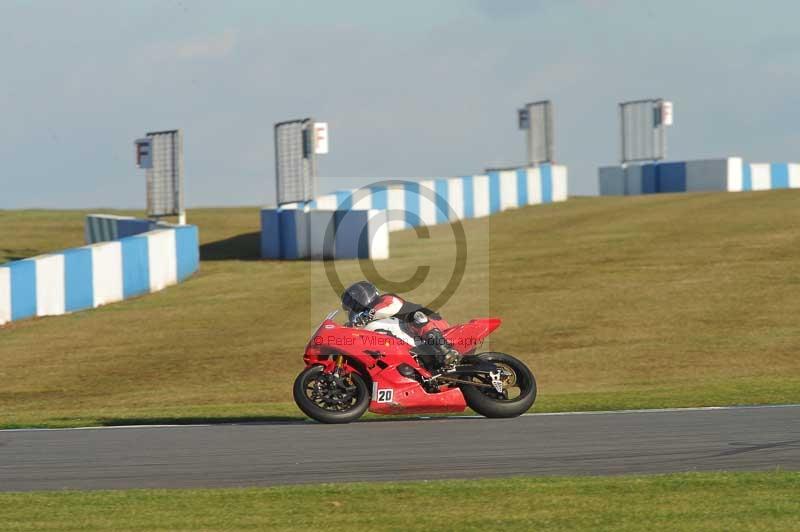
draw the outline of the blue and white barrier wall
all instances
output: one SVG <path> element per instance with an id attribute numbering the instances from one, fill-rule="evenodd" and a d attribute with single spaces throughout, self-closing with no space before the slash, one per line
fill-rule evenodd
<path id="1" fill-rule="evenodd" d="M 29 317 L 57 315 L 96 307 L 159 290 L 182 281 L 197 271 L 199 264 L 198 230 L 196 226 L 186 225 L 158 229 L 141 234 L 8 263 L 0 265 L 0 325 Z"/>
<path id="2" fill-rule="evenodd" d="M 338 210 L 299 208 L 292 206 L 283 206 L 277 209 L 261 209 L 261 258 L 290 260 L 303 259 L 349 259 L 368 258 L 376 260 L 389 258 L 387 212 L 375 209 L 363 210 Z"/>
<path id="3" fill-rule="evenodd" d="M 568 191 L 566 166 L 545 164 L 538 167 L 492 172 L 487 174 L 430 180 L 390 180 L 360 189 L 344 190 L 318 197 L 310 203 L 310 209 L 377 209 L 390 211 L 389 230 L 394 231 L 421 225 L 432 225 L 464 219 L 487 216 L 511 208 L 566 200 Z"/>
<path id="4" fill-rule="evenodd" d="M 359 189 L 344 190 L 319 197 L 307 204 L 286 204 L 277 209 L 263 209 L 261 215 L 262 232 L 261 239 L 262 257 L 274 259 L 369 258 L 377 259 L 388 258 L 388 232 L 412 227 L 432 225 L 485 216 L 511 208 L 567 200 L 567 170 L 565 166 L 548 164 L 536 167 L 494 172 L 489 174 L 430 180 L 387 180 Z"/>
<path id="5" fill-rule="evenodd" d="M 637 165 L 601 167 L 598 172 L 600 195 L 633 195 L 678 192 L 720 191 L 741 191 L 800 188 L 800 164 L 786 163 L 747 163 L 737 156 L 728 158 L 679 162 L 665 162 Z"/>

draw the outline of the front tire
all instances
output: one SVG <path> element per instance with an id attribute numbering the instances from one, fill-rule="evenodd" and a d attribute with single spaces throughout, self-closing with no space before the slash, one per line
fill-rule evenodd
<path id="1" fill-rule="evenodd" d="M 528 411 L 535 401 L 537 393 L 536 381 L 532 372 L 522 361 L 510 355 L 496 352 L 488 352 L 477 355 L 480 359 L 494 363 L 507 371 L 512 370 L 513 376 L 506 381 L 514 384 L 500 394 L 493 388 L 488 388 L 483 386 L 461 385 L 462 392 L 469 407 L 479 414 L 489 418 L 507 418 L 516 417 Z M 492 383 L 487 379 L 472 377 L 476 383 L 485 384 Z M 511 397 L 509 391 L 513 388 L 518 389 L 518 395 Z"/>
<path id="2" fill-rule="evenodd" d="M 362 377 L 354 372 L 338 379 L 330 373 L 324 373 L 322 366 L 312 366 L 302 371 L 295 380 L 293 388 L 294 400 L 301 411 L 311 418 L 325 424 L 340 424 L 352 422 L 359 418 L 367 411 L 371 400 L 367 385 Z"/>

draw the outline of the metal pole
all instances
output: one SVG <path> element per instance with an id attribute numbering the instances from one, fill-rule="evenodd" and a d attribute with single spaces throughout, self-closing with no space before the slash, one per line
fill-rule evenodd
<path id="1" fill-rule="evenodd" d="M 531 118 L 531 104 L 526 104 L 526 110 L 528 114 L 528 127 L 526 132 L 527 138 L 527 162 L 529 167 L 534 165 L 533 157 L 533 153 L 534 149 L 533 144 L 533 121 Z"/>
<path id="2" fill-rule="evenodd" d="M 308 122 L 310 143 L 309 158 L 310 156 L 310 171 L 309 180 L 310 178 L 309 189 L 310 197 L 306 200 L 313 200 L 316 190 L 317 167 L 316 154 L 316 138 L 314 128 L 315 119 L 310 118 Z"/>
<path id="3" fill-rule="evenodd" d="M 663 99 L 656 100 L 659 107 L 658 115 L 659 117 L 659 130 L 661 137 L 660 139 L 661 143 L 661 159 L 666 159 L 666 129 L 663 122 Z"/>
<path id="4" fill-rule="evenodd" d="M 279 152 L 278 133 L 278 124 L 276 124 L 273 129 L 274 145 L 274 156 L 275 172 L 276 194 L 276 206 L 280 206 L 280 187 L 279 164 Z"/>
<path id="5" fill-rule="evenodd" d="M 619 105 L 620 133 L 620 153 L 621 165 L 625 166 L 624 165 L 626 161 L 625 144 L 625 137 L 624 110 L 624 106 L 621 102 Z"/>
<path id="6" fill-rule="evenodd" d="M 554 114 L 551 102 L 545 106 L 546 117 L 545 126 L 546 144 L 546 152 L 547 162 L 554 163 L 554 141 L 555 143 L 553 128 L 552 124 L 554 119 L 553 114 Z"/>
<path id="7" fill-rule="evenodd" d="M 623 192 L 625 196 L 629 195 L 629 189 L 627 175 L 627 166 L 625 158 L 625 136 L 624 113 L 624 106 L 621 102 L 619 105 L 620 135 L 620 154 L 623 182 Z"/>
<path id="8" fill-rule="evenodd" d="M 177 174 L 175 179 L 177 191 L 176 190 L 177 201 L 178 221 L 179 225 L 186 225 L 186 215 L 184 207 L 185 203 L 184 196 L 185 189 L 184 182 L 184 168 L 183 145 L 183 139 L 182 132 L 179 128 L 175 133 L 175 142 L 173 142 L 174 153 L 173 170 Z"/>

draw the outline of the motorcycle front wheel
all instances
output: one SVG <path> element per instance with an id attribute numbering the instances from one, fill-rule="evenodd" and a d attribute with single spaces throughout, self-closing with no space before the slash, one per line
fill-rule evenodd
<path id="1" fill-rule="evenodd" d="M 308 416 L 322 423 L 335 424 L 349 423 L 359 418 L 367 411 L 371 400 L 367 385 L 361 376 L 354 372 L 342 377 L 338 377 L 330 373 L 325 373 L 322 366 L 312 366 L 302 371 L 295 380 L 293 388 L 293 396 L 298 407 Z"/>
<path id="2" fill-rule="evenodd" d="M 503 385 L 503 392 L 498 392 L 491 384 L 491 378 L 483 376 L 472 376 L 475 385 L 461 384 L 461 390 L 469 407 L 479 414 L 489 418 L 504 418 L 517 417 L 530 409 L 536 399 L 537 391 L 536 383 L 533 373 L 522 361 L 510 355 L 497 352 L 488 352 L 477 355 L 477 358 L 494 363 L 497 367 L 503 370 L 505 376 L 501 378 Z"/>

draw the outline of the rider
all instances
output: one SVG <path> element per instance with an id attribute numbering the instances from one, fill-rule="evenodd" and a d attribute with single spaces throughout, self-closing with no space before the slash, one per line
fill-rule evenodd
<path id="1" fill-rule="evenodd" d="M 444 323 L 439 314 L 418 304 L 406 301 L 394 294 L 383 294 L 371 283 L 367 281 L 359 281 L 348 287 L 342 294 L 342 307 L 349 312 L 351 325 L 363 326 L 374 320 L 394 317 L 407 326 L 428 348 L 429 354 L 433 354 L 436 366 L 449 365 L 458 360 L 459 354 L 445 339 L 438 325 Z"/>

